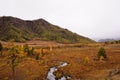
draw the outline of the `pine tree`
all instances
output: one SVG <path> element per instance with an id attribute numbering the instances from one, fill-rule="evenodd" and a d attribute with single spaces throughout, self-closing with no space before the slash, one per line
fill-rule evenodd
<path id="1" fill-rule="evenodd" d="M 38 60 L 39 60 L 39 54 L 36 54 L 35 59 Z"/>
<path id="2" fill-rule="evenodd" d="M 100 60 L 101 55 L 105 60 L 107 57 L 107 56 L 104 48 L 102 46 L 99 50 L 97 55 L 99 60 Z"/>

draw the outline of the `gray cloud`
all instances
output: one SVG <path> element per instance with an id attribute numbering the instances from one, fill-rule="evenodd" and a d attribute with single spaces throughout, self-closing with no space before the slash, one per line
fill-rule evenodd
<path id="1" fill-rule="evenodd" d="M 78 33 L 78 34 L 86 36 L 92 38 L 114 38 L 119 37 L 120 31 L 119 32 L 120 28 L 120 0 L 1 0 L 0 3 L 0 15 L 2 16 L 4 15 L 9 16 L 13 16 L 24 19 L 34 19 L 43 18 L 52 23 L 60 26 L 64 28 L 67 28 L 74 32 Z"/>

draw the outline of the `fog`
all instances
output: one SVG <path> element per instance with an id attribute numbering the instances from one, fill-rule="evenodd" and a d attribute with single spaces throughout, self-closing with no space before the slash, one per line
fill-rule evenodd
<path id="1" fill-rule="evenodd" d="M 119 33 L 120 35 L 120 4 L 120 0 L 0 0 L 0 16 L 12 16 L 27 20 L 32 20 L 42 18 L 48 21 L 53 24 L 58 25 L 61 27 L 66 28 L 74 32 L 87 37 L 94 39 L 113 38 L 120 38 Z"/>

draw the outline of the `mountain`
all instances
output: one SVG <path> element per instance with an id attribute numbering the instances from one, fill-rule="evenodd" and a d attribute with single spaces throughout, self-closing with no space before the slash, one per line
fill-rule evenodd
<path id="1" fill-rule="evenodd" d="M 101 39 L 97 42 L 109 42 L 114 41 L 114 39 Z"/>
<path id="2" fill-rule="evenodd" d="M 0 17 L 0 40 L 7 41 L 11 40 L 9 39 L 13 39 L 17 42 L 23 42 L 29 40 L 36 39 L 50 41 L 54 41 L 64 43 L 85 43 L 94 42 L 94 41 L 88 38 L 84 37 L 72 32 L 67 29 L 59 28 L 61 27 L 52 24 L 43 19 L 33 20 L 24 20 L 17 18 L 9 16 L 2 16 L 4 17 Z"/>

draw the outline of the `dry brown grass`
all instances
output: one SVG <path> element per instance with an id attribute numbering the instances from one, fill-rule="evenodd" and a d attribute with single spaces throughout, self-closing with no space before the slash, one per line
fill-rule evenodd
<path id="1" fill-rule="evenodd" d="M 76 45 L 79 46 L 82 44 L 65 44 L 64 47 L 62 43 L 62 47 L 54 48 L 53 47 L 51 52 L 49 48 L 49 47 L 50 47 L 47 42 L 44 44 L 42 42 L 42 46 L 43 45 L 47 46 L 48 48 L 44 49 L 45 55 L 46 56 L 41 57 L 40 60 L 36 61 L 34 57 L 25 57 L 19 64 L 16 68 L 16 80 L 45 80 L 48 72 L 49 68 L 60 64 L 60 62 L 66 62 L 70 63 L 66 66 L 62 68 L 59 68 L 58 71 L 55 72 L 55 74 L 57 77 L 58 78 L 64 75 L 65 76 L 69 75 L 70 76 L 72 77 L 72 80 L 92 80 L 101 80 L 105 78 L 109 71 L 109 70 L 117 68 L 120 68 L 120 47 L 114 45 L 114 46 L 111 45 L 105 46 L 105 48 L 108 58 L 106 61 L 101 62 L 95 59 L 98 57 L 96 56 L 99 49 L 102 44 L 96 43 L 98 44 L 85 44 L 84 47 L 76 47 Z M 0 80 L 7 80 L 11 73 L 10 68 L 8 65 L 4 70 L 0 71 Z M 85 64 L 84 65 L 84 61 L 83 61 L 85 57 L 88 57 L 89 59 L 89 63 Z M 2 65 L 1 63 L 3 63 L 6 61 L 1 61 L 0 60 L 0 65 Z M 39 48 L 37 46 L 36 50 L 39 52 Z M 55 47 L 56 46 L 59 44 L 53 43 Z M 5 56 L 1 57 L 0 58 L 2 60 L 3 60 Z M 5 50 L 4 52 L 6 54 L 7 54 Z M 31 44 L 33 44 L 32 42 Z M 1 66 L 0 68 L 1 70 Z M 37 42 L 36 43 L 37 45 Z"/>

